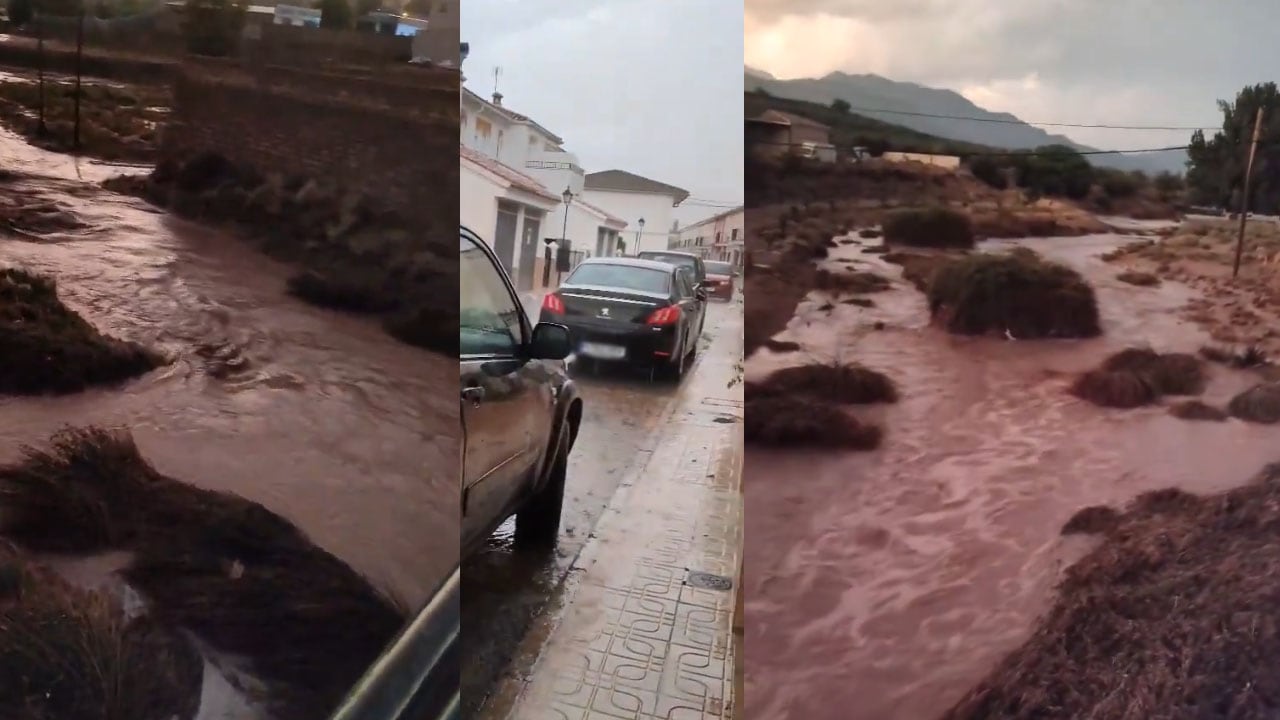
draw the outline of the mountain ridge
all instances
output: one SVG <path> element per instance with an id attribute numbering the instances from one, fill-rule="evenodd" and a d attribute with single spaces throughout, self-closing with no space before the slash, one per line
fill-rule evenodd
<path id="1" fill-rule="evenodd" d="M 988 111 L 953 90 L 930 87 L 916 83 L 896 81 L 873 74 L 856 74 L 834 71 L 820 78 L 802 78 L 781 80 L 764 71 L 744 66 L 744 85 L 746 90 L 762 89 L 779 97 L 829 104 L 836 99 L 842 99 L 856 108 L 874 108 L 855 110 L 859 115 L 948 139 L 1012 150 L 1027 150 L 1046 145 L 1063 144 L 1082 152 L 1098 152 L 1095 148 L 1077 142 L 1064 135 L 1051 133 L 1027 123 L 1011 113 Z M 1165 171 L 1183 173 L 1186 159 L 1185 151 L 1165 151 L 1157 153 L 1098 155 L 1090 159 L 1095 164 L 1129 171 L 1140 170 L 1149 173 Z M 898 114 L 903 112 L 976 118 L 982 121 Z"/>

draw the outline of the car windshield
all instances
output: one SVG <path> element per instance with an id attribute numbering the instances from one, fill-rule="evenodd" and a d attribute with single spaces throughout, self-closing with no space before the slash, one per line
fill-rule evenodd
<path id="1" fill-rule="evenodd" d="M 691 257 L 676 254 L 658 253 L 641 253 L 640 257 L 646 259 L 662 262 L 678 266 L 694 268 L 696 265 L 696 260 Z"/>
<path id="2" fill-rule="evenodd" d="M 709 274 L 722 275 L 732 275 L 732 267 L 730 263 L 718 261 L 706 261 L 705 264 L 706 272 Z"/>
<path id="3" fill-rule="evenodd" d="M 597 286 L 658 293 L 669 293 L 670 276 L 668 272 L 651 268 L 617 264 L 592 263 L 580 265 L 567 279 L 568 284 Z"/>

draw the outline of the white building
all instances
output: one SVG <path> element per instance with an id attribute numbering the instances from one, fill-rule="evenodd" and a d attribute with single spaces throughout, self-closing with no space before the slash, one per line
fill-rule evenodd
<path id="1" fill-rule="evenodd" d="M 565 151 L 562 139 L 528 117 L 504 107 L 499 93 L 489 101 L 464 88 L 461 100 L 460 211 L 462 222 L 490 243 L 522 292 L 541 288 L 548 239 L 554 240 L 558 249 L 562 236 L 577 260 L 590 255 L 611 255 L 617 251 L 619 236 L 628 223 L 584 197 L 584 173 L 575 154 Z"/>
<path id="2" fill-rule="evenodd" d="M 705 259 L 729 262 L 736 267 L 742 266 L 745 231 L 745 217 L 744 208 L 740 206 L 713 216 L 681 229 L 672 243 L 672 249 L 698 253 Z"/>
<path id="3" fill-rule="evenodd" d="M 627 253 L 633 255 L 643 250 L 662 250 L 668 247 L 672 229 L 675 225 L 674 209 L 690 195 L 686 190 L 620 170 L 607 170 L 586 175 L 584 196 L 587 201 L 626 221 L 630 228 L 622 237 Z"/>

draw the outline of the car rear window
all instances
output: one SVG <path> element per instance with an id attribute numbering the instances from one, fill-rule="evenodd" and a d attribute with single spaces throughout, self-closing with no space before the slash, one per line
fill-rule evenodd
<path id="1" fill-rule="evenodd" d="M 575 269 L 566 282 L 570 284 L 615 288 L 648 292 L 669 293 L 670 273 L 650 268 L 623 265 L 605 264 L 584 264 Z"/>
<path id="2" fill-rule="evenodd" d="M 641 253 L 639 257 L 684 267 L 696 268 L 696 260 L 690 257 L 679 255 L 660 253 Z"/>
<path id="3" fill-rule="evenodd" d="M 706 261 L 705 264 L 706 272 L 710 274 L 725 275 L 732 275 L 732 268 L 730 263 L 717 261 Z"/>

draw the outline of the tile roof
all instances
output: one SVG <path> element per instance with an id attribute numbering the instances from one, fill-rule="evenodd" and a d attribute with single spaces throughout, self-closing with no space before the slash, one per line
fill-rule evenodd
<path id="1" fill-rule="evenodd" d="M 830 130 L 830 127 L 824 124 L 802 116 L 771 109 L 769 109 L 750 119 L 751 121 L 775 124 L 807 126 L 824 130 Z"/>
<path id="2" fill-rule="evenodd" d="M 537 180 L 488 156 L 460 144 L 460 157 L 477 165 L 509 182 L 513 187 L 546 199 L 561 203 L 561 196 L 552 192 Z"/>
<path id="3" fill-rule="evenodd" d="M 585 186 L 587 190 L 636 192 L 665 195 L 673 198 L 676 204 L 682 202 L 689 197 L 689 192 L 681 188 L 656 181 L 624 171 L 616 169 L 587 174 L 585 178 Z"/>

